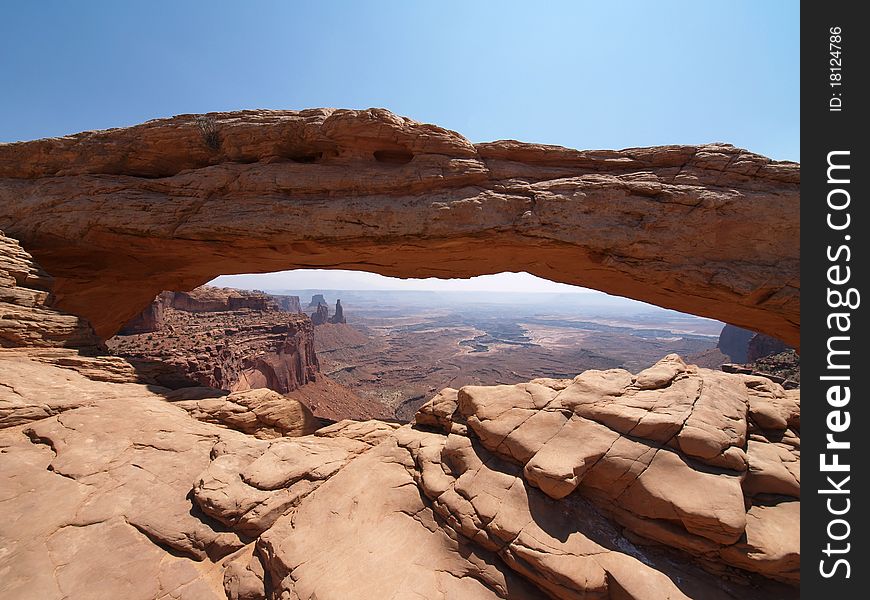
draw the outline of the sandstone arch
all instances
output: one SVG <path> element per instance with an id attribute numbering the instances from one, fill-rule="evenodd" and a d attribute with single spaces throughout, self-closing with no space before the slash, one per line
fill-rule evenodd
<path id="1" fill-rule="evenodd" d="M 774 161 L 727 145 L 673 146 L 607 151 L 583 151 L 510 141 L 473 144 L 455 132 L 401 118 L 385 110 L 316 109 L 301 111 L 247 111 L 211 114 L 204 118 L 187 115 L 147 122 L 138 126 L 0 146 L 0 228 L 19 240 L 55 278 L 54 304 L 89 319 L 103 338 L 111 335 L 163 289 L 190 289 L 222 273 L 263 272 L 305 267 L 359 269 L 400 277 L 457 276 L 524 270 L 540 276 L 714 318 L 773 335 L 799 346 L 799 164 Z"/>

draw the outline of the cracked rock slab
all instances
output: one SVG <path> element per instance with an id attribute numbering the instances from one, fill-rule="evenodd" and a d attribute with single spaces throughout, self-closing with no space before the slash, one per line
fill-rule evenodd
<path id="1" fill-rule="evenodd" d="M 0 465 L 6 482 L 0 491 L 0 563 L 2 596 L 47 600 L 66 598 L 352 600 L 358 598 L 594 599 L 607 600 L 755 600 L 796 598 L 799 578 L 799 498 L 788 494 L 799 492 L 799 397 L 765 381 L 693 368 L 670 356 L 638 386 L 636 376 L 620 370 L 590 372 L 574 380 L 541 380 L 515 386 L 471 387 L 443 393 L 425 409 L 432 418 L 422 425 L 343 421 L 306 436 L 263 439 L 196 418 L 166 398 L 166 388 L 99 380 L 19 351 L 0 353 L 0 364 L 23 404 L 46 404 L 45 394 L 65 390 L 71 401 L 64 411 L 0 429 Z M 732 427 L 710 447 L 745 451 L 749 467 L 729 469 L 685 449 L 672 423 L 715 423 L 713 406 L 733 407 L 719 416 Z M 672 436 L 625 434 L 610 417 L 595 419 L 605 397 L 612 412 L 624 402 L 634 411 L 666 416 L 660 426 Z M 783 418 L 752 417 L 753 411 Z"/>

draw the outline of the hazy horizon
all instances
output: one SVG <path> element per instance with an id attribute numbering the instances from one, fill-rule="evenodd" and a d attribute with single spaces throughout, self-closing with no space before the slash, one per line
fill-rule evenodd
<path id="1" fill-rule="evenodd" d="M 368 272 L 332 269 L 302 269 L 297 270 L 258 274 L 221 275 L 208 283 L 211 285 L 244 289 L 277 290 L 317 290 L 322 289 L 348 291 L 423 291 L 446 292 L 530 293 L 605 294 L 600 291 L 552 281 L 523 272 L 508 272 L 464 278 L 439 279 L 435 278 L 395 278 Z"/>
<path id="2" fill-rule="evenodd" d="M 260 274 L 226 275 L 212 280 L 209 285 L 259 291 L 280 295 L 298 295 L 304 306 L 309 295 L 324 294 L 329 305 L 339 299 L 352 310 L 356 301 L 371 302 L 367 295 L 379 293 L 387 294 L 378 301 L 412 305 L 429 304 L 433 302 L 428 294 L 440 296 L 441 307 L 455 306 L 456 300 L 451 295 L 462 295 L 461 305 L 545 306 L 549 302 L 556 302 L 564 308 L 598 311 L 612 315 L 649 314 L 663 312 L 720 323 L 714 319 L 596 290 L 554 282 L 525 273 L 502 273 L 462 279 L 439 280 L 434 278 L 422 279 L 405 279 L 388 277 L 366 272 L 312 269 Z M 327 285 L 323 275 L 332 275 L 336 279 L 350 274 L 352 281 L 359 283 L 357 287 Z M 415 294 L 427 294 L 427 298 L 414 297 Z M 510 287 L 524 284 L 522 288 Z M 392 294 L 403 294 L 399 298 Z"/>

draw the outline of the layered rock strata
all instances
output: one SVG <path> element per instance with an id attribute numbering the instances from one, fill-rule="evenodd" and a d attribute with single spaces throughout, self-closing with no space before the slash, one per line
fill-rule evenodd
<path id="1" fill-rule="evenodd" d="M 118 332 L 119 335 L 131 335 L 155 332 L 165 327 L 164 313 L 167 307 L 172 307 L 175 296 L 174 292 L 165 291 L 160 294 L 138 315 L 126 323 Z"/>
<path id="2" fill-rule="evenodd" d="M 329 312 L 327 304 L 318 304 L 315 311 L 311 315 L 311 320 L 314 326 L 318 326 L 330 322 L 329 317 Z"/>
<path id="3" fill-rule="evenodd" d="M 303 313 L 299 296 L 283 295 L 278 295 L 270 294 L 270 296 L 275 302 L 279 309 L 287 312 L 296 313 Z"/>
<path id="4" fill-rule="evenodd" d="M 189 292 L 164 292 L 168 297 L 168 302 L 170 306 L 176 309 L 188 312 L 211 312 L 234 311 L 245 309 L 256 311 L 276 310 L 279 308 L 275 299 L 263 292 L 211 286 L 200 286 Z"/>
<path id="5" fill-rule="evenodd" d="M 96 349 L 103 346 L 90 324 L 83 318 L 51 307 L 51 293 L 54 283 L 53 278 L 40 267 L 15 239 L 8 237 L 0 230 L 0 347 L 68 347 Z"/>
<path id="6" fill-rule="evenodd" d="M 765 357 L 785 352 L 791 349 L 781 340 L 762 333 L 757 333 L 726 324 L 723 328 L 718 341 L 717 349 L 728 358 L 727 362 L 738 363 L 752 363 Z"/>
<path id="7" fill-rule="evenodd" d="M 113 337 L 108 344 L 113 353 L 126 357 L 156 360 L 172 365 L 201 385 L 232 391 L 266 388 L 284 394 L 317 379 L 318 363 L 314 348 L 313 327 L 308 316 L 275 310 L 258 310 L 206 311 L 194 312 L 165 308 L 163 328 L 153 333 Z"/>
<path id="8" fill-rule="evenodd" d="M 782 341 L 763 334 L 756 334 L 750 340 L 747 347 L 746 362 L 752 363 L 769 356 L 782 353 L 791 349 Z"/>
<path id="9" fill-rule="evenodd" d="M 315 310 L 321 305 L 327 305 L 325 298 L 322 294 L 314 294 L 311 299 L 311 300 L 307 306 L 307 310 Z"/>
<path id="10" fill-rule="evenodd" d="M 177 116 L 132 127 L 0 146 L 0 227 L 21 241 L 56 279 L 54 304 L 89 320 L 103 339 L 111 336 L 164 289 L 191 289 L 221 274 L 325 267 L 366 270 L 399 277 L 462 277 L 504 271 L 522 271 L 709 317 L 775 336 L 796 348 L 799 343 L 799 164 L 774 161 L 725 144 L 583 151 L 510 141 L 473 144 L 457 133 L 378 110 L 314 109 L 302 111 L 251 111 Z M 215 136 L 204 139 L 202 123 L 208 122 Z"/>
<path id="11" fill-rule="evenodd" d="M 441 460 L 448 448 L 466 457 L 473 449 L 475 471 L 493 455 L 513 466 L 510 471 L 555 501 L 579 492 L 632 534 L 637 545 L 663 544 L 691 554 L 702 566 L 721 573 L 724 564 L 785 582 L 799 582 L 800 415 L 799 392 L 788 392 L 764 377 L 736 376 L 686 365 L 674 354 L 635 376 L 623 370 L 588 371 L 569 381 L 540 380 L 514 386 L 468 387 L 443 392 L 420 410 L 416 422 L 448 434 Z M 462 486 L 472 495 L 449 493 L 449 479 L 433 476 L 429 491 L 424 477 L 423 488 L 449 521 L 452 517 L 468 538 L 493 539 L 491 515 L 473 504 L 480 486 Z"/>
<path id="12" fill-rule="evenodd" d="M 746 362 L 749 343 L 756 333 L 730 324 L 726 324 L 721 331 L 717 345 L 718 349 L 729 358 L 731 362 L 740 363 Z"/>
<path id="13" fill-rule="evenodd" d="M 550 598 L 755 600 L 796 598 L 799 556 L 799 396 L 766 380 L 693 368 L 673 356 L 637 376 L 618 370 L 587 372 L 571 380 L 537 380 L 526 384 L 446 390 L 420 411 L 417 426 L 345 421 L 303 437 L 260 439 L 220 425 L 210 417 L 198 421 L 166 387 L 92 380 L 91 372 L 30 359 L 23 350 L 2 350 L 0 400 L 37 408 L 63 388 L 70 402 L 51 415 L 37 415 L 0 431 L 0 466 L 4 473 L 1 569 L 13 574 L 0 582 L 4 596 L 19 598 L 120 597 L 133 599 L 284 598 Z"/>

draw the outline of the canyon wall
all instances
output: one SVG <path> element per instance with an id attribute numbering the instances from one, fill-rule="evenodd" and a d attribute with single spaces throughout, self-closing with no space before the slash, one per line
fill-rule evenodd
<path id="1" fill-rule="evenodd" d="M 116 354 L 129 358 L 147 358 L 173 365 L 200 385 L 233 391 L 266 388 L 284 394 L 316 380 L 319 368 L 314 346 L 313 325 L 308 316 L 280 311 L 267 297 L 249 293 L 239 296 L 227 295 L 223 289 L 207 287 L 195 289 L 191 294 L 166 293 L 159 295 L 152 306 L 159 305 L 162 317 L 160 325 L 157 329 L 133 335 L 116 336 L 108 341 L 109 348 Z M 225 309 L 243 303 L 245 308 Z"/>
<path id="2" fill-rule="evenodd" d="M 279 310 L 292 313 L 302 313 L 299 296 L 273 295 L 262 292 L 210 286 L 201 286 L 189 292 L 163 291 L 138 315 L 123 325 L 119 331 L 121 335 L 152 332 L 163 327 L 163 313 L 167 306 L 187 312 L 213 312 L 246 309 L 257 311 Z"/>
<path id="3" fill-rule="evenodd" d="M 749 343 L 755 334 L 754 332 L 728 324 L 726 324 L 720 334 L 717 347 L 723 354 L 727 355 L 731 362 L 740 363 L 747 362 L 747 352 Z"/>
<path id="4" fill-rule="evenodd" d="M 247 308 L 254 311 L 277 310 L 277 304 L 272 298 L 264 293 L 230 288 L 220 288 L 212 286 L 201 286 L 189 292 L 167 292 L 169 305 L 176 309 L 188 312 L 202 312 L 233 311 Z"/>
<path id="5" fill-rule="evenodd" d="M 323 305 L 327 304 L 323 294 L 314 294 L 311 300 L 306 307 L 306 309 L 311 310 L 316 310 L 322 303 Z"/>
<path id="6" fill-rule="evenodd" d="M 303 313 L 299 296 L 283 295 L 278 295 L 270 294 L 270 296 L 275 302 L 281 310 L 293 313 Z"/>
<path id="7" fill-rule="evenodd" d="M 755 334 L 749 341 L 747 349 L 747 362 L 754 362 L 760 359 L 789 350 L 788 346 L 780 340 L 771 337 L 764 334 Z"/>
<path id="8" fill-rule="evenodd" d="M 719 350 L 729 358 L 730 362 L 737 363 L 750 363 L 764 357 L 783 352 L 790 349 L 783 341 L 765 334 L 746 330 L 726 323 L 720 334 L 717 346 Z"/>
<path id="9" fill-rule="evenodd" d="M 165 323 L 164 318 L 166 308 L 172 306 L 175 293 L 164 291 L 159 294 L 142 312 L 123 325 L 119 331 L 119 335 L 129 335 L 154 332 L 159 330 L 164 327 Z"/>
<path id="10" fill-rule="evenodd" d="M 504 271 L 521 271 L 712 318 L 775 336 L 796 348 L 799 343 L 799 164 L 774 161 L 725 144 L 583 151 L 510 141 L 473 144 L 459 134 L 378 110 L 313 109 L 301 111 L 250 111 L 178 116 L 131 127 L 0 146 L 0 227 L 18 239 L 55 278 L 53 305 L 88 319 L 102 338 L 109 337 L 164 289 L 189 290 L 221 274 L 305 268 L 359 269 L 400 277 L 462 277 Z M 214 129 L 216 144 L 207 144 L 202 134 L 202 118 Z"/>

